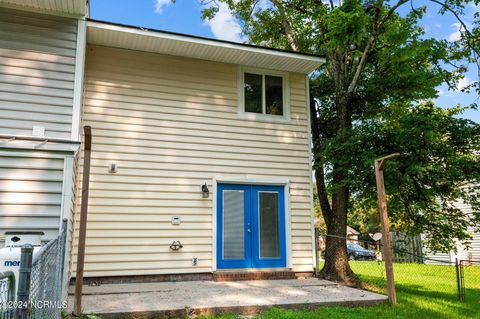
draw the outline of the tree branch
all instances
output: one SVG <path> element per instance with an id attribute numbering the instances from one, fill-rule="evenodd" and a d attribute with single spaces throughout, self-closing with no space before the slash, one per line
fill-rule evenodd
<path id="1" fill-rule="evenodd" d="M 437 0 L 429 0 L 439 5 L 445 9 L 446 10 L 453 14 L 456 19 L 460 24 L 463 29 L 468 36 L 470 40 L 474 38 L 474 37 L 470 31 L 467 26 L 461 18 L 458 13 L 445 3 L 442 2 Z M 473 51 L 474 57 L 476 61 L 477 68 L 480 70 L 480 63 L 478 57 L 479 55 L 480 57 L 480 50 L 476 49 L 473 45 L 471 45 L 470 41 L 466 41 L 469 48 Z"/>
<path id="2" fill-rule="evenodd" d="M 325 222 L 329 224 L 332 214 L 331 206 L 329 201 L 325 183 L 325 177 L 323 169 L 323 165 L 315 165 L 315 177 L 317 188 L 317 193 L 319 200 L 320 206 Z M 316 102 L 312 96 L 309 102 L 310 106 L 310 113 L 311 129 L 313 148 L 313 154 L 320 154 L 321 142 L 321 136 L 320 134 L 318 117 L 316 107 Z"/>
<path id="3" fill-rule="evenodd" d="M 379 28 L 379 23 L 380 9 L 376 7 L 373 24 L 372 33 L 368 39 L 365 47 L 359 62 L 352 80 L 347 90 L 347 93 L 351 93 L 354 92 L 357 86 L 360 76 L 364 69 L 368 55 L 370 54 L 371 49 L 373 45 L 376 40 Z M 405 0 L 400 0 L 403 1 Z"/>
<path id="4" fill-rule="evenodd" d="M 293 51 L 299 52 L 299 48 L 296 42 L 292 32 L 291 26 L 289 22 L 286 17 L 284 8 L 280 0 L 272 0 L 272 3 L 276 6 L 280 16 L 282 25 L 283 27 L 289 43 Z"/>
<path id="5" fill-rule="evenodd" d="M 380 23 L 379 28 L 383 27 L 383 26 L 385 23 L 399 7 L 409 1 L 410 0 L 399 0 L 396 4 L 392 6 Z"/>
<path id="6" fill-rule="evenodd" d="M 333 0 L 329 0 L 330 5 L 332 10 L 335 8 L 334 5 Z"/>
<path id="7" fill-rule="evenodd" d="M 387 21 L 399 7 L 410 0 L 399 0 L 396 4 L 392 6 L 383 19 L 380 20 L 380 11 L 377 7 L 375 14 L 373 24 L 372 33 L 368 40 L 359 62 L 353 78 L 348 88 L 347 92 L 350 93 L 354 92 L 358 84 L 359 78 L 365 67 L 366 61 L 370 53 L 373 46 L 377 39 L 380 30 L 384 25 Z M 430 1 L 436 1 L 432 0 Z"/>

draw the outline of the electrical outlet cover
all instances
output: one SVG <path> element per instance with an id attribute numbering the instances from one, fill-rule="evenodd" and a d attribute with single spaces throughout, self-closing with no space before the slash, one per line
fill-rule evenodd
<path id="1" fill-rule="evenodd" d="M 181 220 L 180 216 L 172 216 L 171 223 L 173 225 L 179 225 L 181 224 Z"/>
<path id="2" fill-rule="evenodd" d="M 32 135 L 38 137 L 44 137 L 45 135 L 45 127 L 41 126 L 33 126 Z"/>

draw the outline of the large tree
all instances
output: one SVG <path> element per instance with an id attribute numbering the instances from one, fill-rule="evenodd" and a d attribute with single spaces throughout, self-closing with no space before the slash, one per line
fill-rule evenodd
<path id="1" fill-rule="evenodd" d="M 386 179 L 395 227 L 406 231 L 427 234 L 434 249 L 450 249 L 451 238 L 467 239 L 466 224 L 478 225 L 478 217 L 469 221 L 450 204 L 458 196 L 478 207 L 475 195 L 467 188 L 461 188 L 466 183 L 478 183 L 480 175 L 478 162 L 479 142 L 479 126 L 473 122 L 456 118 L 462 111 L 457 108 L 448 111 L 437 108 L 429 101 L 437 97 L 436 87 L 445 82 L 453 88 L 462 77 L 468 63 L 477 63 L 480 41 L 478 29 L 467 30 L 465 24 L 461 40 L 455 43 L 427 38 L 418 23 L 426 11 L 426 7 L 416 7 L 415 1 L 397 0 L 393 2 L 378 0 L 213 0 L 205 2 L 204 19 L 212 18 L 216 13 L 220 2 L 226 3 L 242 24 L 243 32 L 250 43 L 317 54 L 326 57 L 326 63 L 311 76 L 311 98 L 310 105 L 316 187 L 319 201 L 327 232 L 325 263 L 321 273 L 326 278 L 350 284 L 359 283 L 349 267 L 345 242 L 347 215 L 353 204 L 361 203 L 367 210 L 375 206 L 375 190 L 372 164 L 374 159 L 391 152 L 401 152 L 402 156 L 388 167 Z M 462 11 L 469 1 L 430 0 L 440 5 L 439 14 L 450 13 L 461 22 Z M 396 12 L 402 7 L 402 15 Z"/>

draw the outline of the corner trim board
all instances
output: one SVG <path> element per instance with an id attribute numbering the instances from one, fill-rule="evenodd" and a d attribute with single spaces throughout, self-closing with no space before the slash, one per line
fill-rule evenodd
<path id="1" fill-rule="evenodd" d="M 78 20 L 77 31 L 77 40 L 76 53 L 75 66 L 74 89 L 73 101 L 72 118 L 72 124 L 71 139 L 75 141 L 80 141 L 80 127 L 82 107 L 84 74 L 85 64 L 86 40 L 86 32 L 87 24 L 85 20 L 81 19 L 82 20 Z"/>
<path id="2" fill-rule="evenodd" d="M 307 120 L 308 121 L 307 126 L 308 132 L 307 137 L 308 135 L 308 145 L 309 167 L 310 193 L 310 206 L 312 241 L 312 254 L 313 268 L 315 268 L 317 264 L 316 258 L 315 243 L 316 238 L 315 237 L 314 213 L 313 194 L 313 176 L 312 163 L 313 159 L 312 148 L 313 145 L 311 133 L 311 118 L 309 105 L 310 101 L 310 95 L 309 76 L 307 75 L 305 76 L 306 98 Z"/>

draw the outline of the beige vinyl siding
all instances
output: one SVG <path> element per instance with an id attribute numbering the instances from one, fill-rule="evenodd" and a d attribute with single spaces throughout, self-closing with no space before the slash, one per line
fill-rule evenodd
<path id="1" fill-rule="evenodd" d="M 36 14 L 29 12 L 0 8 L 0 134 L 13 135 L 32 135 L 32 126 L 40 126 L 45 127 L 45 135 L 49 137 L 71 139 L 74 78 L 77 26 L 76 20 Z"/>
<path id="2" fill-rule="evenodd" d="M 212 196 L 203 200 L 200 186 L 206 182 L 212 192 L 213 177 L 280 178 L 290 179 L 291 234 L 292 262 L 294 271 L 309 271 L 313 270 L 308 135 L 305 74 L 290 74 L 291 108 L 291 121 L 284 124 L 240 119 L 237 110 L 237 66 L 127 50 L 90 46 L 87 50 L 87 60 L 83 115 L 83 125 L 92 125 L 93 143 L 85 269 L 87 276 L 104 276 L 212 272 L 212 239 L 213 233 Z M 172 252 L 169 247 L 173 240 L 180 240 L 184 247 L 180 251 Z M 118 172 L 110 175 L 107 168 L 111 162 L 118 164 Z M 182 223 L 178 226 L 171 225 L 171 216 L 181 216 Z M 78 221 L 81 199 L 76 197 L 75 219 Z M 198 257 L 198 266 L 193 267 L 190 260 L 194 257 Z M 78 195 L 82 179 L 80 174 L 76 184 Z M 80 173 L 82 168 L 84 154 L 80 154 Z M 77 242 L 78 222 L 74 228 Z"/>

